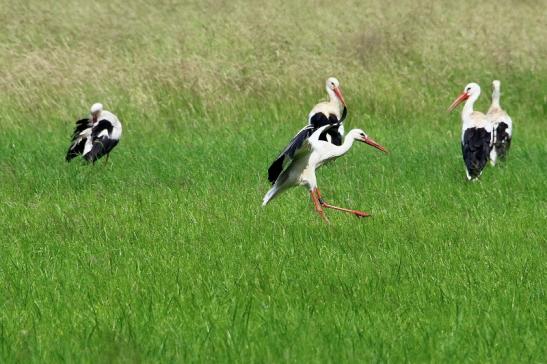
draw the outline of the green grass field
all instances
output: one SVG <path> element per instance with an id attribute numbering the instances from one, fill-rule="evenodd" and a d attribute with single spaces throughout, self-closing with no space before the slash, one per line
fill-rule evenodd
<path id="1" fill-rule="evenodd" d="M 543 1 L 363 1 L 299 1 L 291 3 L 232 1 L 85 2 L 84 0 L 2 2 L 0 22 L 0 362 L 296 362 L 417 362 L 544 363 L 546 359 L 547 135 L 547 48 L 546 7 Z M 325 96 L 323 83 L 329 75 L 339 78 L 349 107 L 348 129 L 359 126 L 390 150 L 388 156 L 362 145 L 318 172 L 319 187 L 329 202 L 373 213 L 364 220 L 327 210 L 331 224 L 325 225 L 316 215 L 306 190 L 293 189 L 261 209 L 261 200 L 268 188 L 266 171 L 270 161 L 304 123 L 311 107 Z M 446 114 L 446 108 L 469 81 L 479 82 L 484 90 L 476 108 L 485 111 L 489 104 L 490 81 L 495 78 L 502 80 L 502 104 L 515 120 L 514 143 L 507 164 L 485 170 L 479 183 L 466 182 L 459 142 L 461 126 L 459 113 Z M 74 123 L 97 100 L 120 116 L 125 134 L 108 162 L 91 166 L 63 161 Z"/>

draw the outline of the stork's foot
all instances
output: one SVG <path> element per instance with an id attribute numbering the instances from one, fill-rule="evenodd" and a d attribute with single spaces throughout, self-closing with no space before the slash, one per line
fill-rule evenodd
<path id="1" fill-rule="evenodd" d="M 353 211 L 353 212 L 355 216 L 359 218 L 366 217 L 370 217 L 371 215 L 369 213 L 356 210 Z"/>
<path id="2" fill-rule="evenodd" d="M 370 215 L 369 213 L 357 210 L 348 209 L 336 206 L 331 205 L 327 203 L 323 200 L 321 200 L 321 206 L 325 208 L 328 208 L 336 210 L 343 212 L 351 213 L 352 214 L 359 218 L 365 217 L 369 217 Z"/>

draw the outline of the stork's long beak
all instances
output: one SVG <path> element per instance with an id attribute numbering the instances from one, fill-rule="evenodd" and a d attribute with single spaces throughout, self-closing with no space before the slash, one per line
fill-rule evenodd
<path id="1" fill-rule="evenodd" d="M 369 137 L 367 136 L 360 139 L 359 140 L 387 154 L 388 153 L 386 149 L 381 145 Z"/>
<path id="2" fill-rule="evenodd" d="M 449 107 L 447 111 L 450 112 L 455 108 L 461 103 L 469 98 L 469 94 L 465 92 L 463 92 L 463 93 L 459 95 Z"/>
<path id="3" fill-rule="evenodd" d="M 333 90 L 336 95 L 340 101 L 341 101 L 344 106 L 346 106 L 346 103 L 342 94 L 341 90 L 337 87 L 336 86 Z"/>

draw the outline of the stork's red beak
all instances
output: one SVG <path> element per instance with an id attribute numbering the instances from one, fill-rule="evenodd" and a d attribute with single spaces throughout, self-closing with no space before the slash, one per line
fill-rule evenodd
<path id="1" fill-rule="evenodd" d="M 342 94 L 341 90 L 337 87 L 336 86 L 333 90 L 336 95 L 340 101 L 341 101 L 344 106 L 346 106 L 346 103 Z"/>
<path id="2" fill-rule="evenodd" d="M 469 98 L 469 94 L 465 92 L 463 92 L 463 93 L 459 95 L 449 107 L 447 111 L 450 112 L 455 108 L 461 103 Z"/>
<path id="3" fill-rule="evenodd" d="M 360 139 L 359 140 L 381 151 L 387 154 L 388 153 L 386 149 L 381 145 L 376 142 L 372 139 L 369 137 L 367 136 Z"/>

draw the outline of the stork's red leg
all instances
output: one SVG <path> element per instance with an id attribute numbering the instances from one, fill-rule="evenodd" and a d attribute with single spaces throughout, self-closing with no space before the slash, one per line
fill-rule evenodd
<path id="1" fill-rule="evenodd" d="M 367 217 L 371 215 L 367 213 L 357 210 L 348 209 L 335 206 L 329 204 L 322 199 L 320 192 L 317 188 L 316 192 L 320 205 L 325 208 L 328 208 L 344 212 L 351 213 L 357 216 L 358 217 Z"/>
<path id="2" fill-rule="evenodd" d="M 315 207 L 315 209 L 319 214 L 325 223 L 327 223 L 329 222 L 327 218 L 324 213 L 324 211 L 319 200 L 319 199 L 316 194 L 314 189 L 312 189 L 311 191 L 310 189 L 310 194 Z"/>

